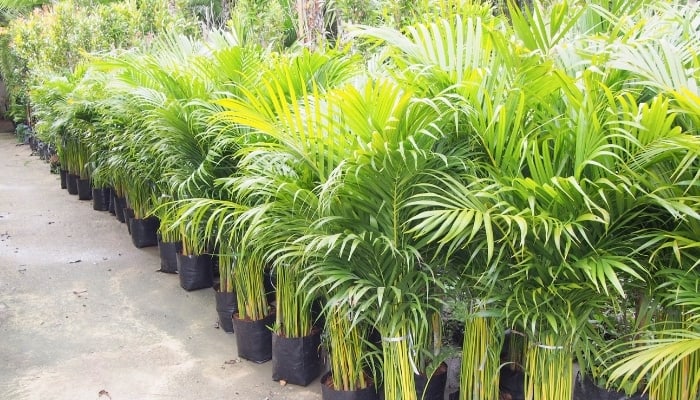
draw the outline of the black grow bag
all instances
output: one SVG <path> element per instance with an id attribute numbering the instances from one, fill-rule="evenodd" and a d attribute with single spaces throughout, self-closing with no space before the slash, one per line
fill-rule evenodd
<path id="1" fill-rule="evenodd" d="M 166 273 L 177 273 L 178 268 L 177 263 L 177 254 L 182 252 L 182 241 L 170 242 L 163 242 L 159 239 L 158 243 L 161 267 L 159 271 Z"/>
<path id="2" fill-rule="evenodd" d="M 134 218 L 134 211 L 133 209 L 128 207 L 124 207 L 123 210 L 124 217 L 124 221 L 126 224 L 128 233 L 131 234 L 132 232 L 131 227 L 131 222 Z"/>
<path id="3" fill-rule="evenodd" d="M 113 215 L 115 215 L 116 199 L 116 195 L 114 189 L 110 188 L 108 188 L 109 198 L 109 205 L 108 212 Z"/>
<path id="4" fill-rule="evenodd" d="M 117 220 L 123 223 L 125 222 L 124 209 L 126 205 L 126 199 L 123 197 L 115 196 L 115 205 L 114 203 L 115 216 Z"/>
<path id="5" fill-rule="evenodd" d="M 499 377 L 499 388 L 501 392 L 506 394 L 513 400 L 524 400 L 525 396 L 524 389 L 524 373 L 519 369 L 515 369 L 508 365 L 501 366 Z"/>
<path id="6" fill-rule="evenodd" d="M 107 211 L 109 208 L 110 196 L 109 189 L 103 188 L 92 188 L 93 210 L 100 211 Z"/>
<path id="7" fill-rule="evenodd" d="M 77 195 L 78 193 L 78 185 L 79 175 L 69 173 L 67 177 L 67 190 L 69 194 L 73 195 Z"/>
<path id="8" fill-rule="evenodd" d="M 233 324 L 235 332 L 237 348 L 239 357 L 257 363 L 263 363 L 272 359 L 272 333 L 270 327 L 275 323 L 275 314 L 272 313 L 265 318 L 257 321 L 244 320 L 237 318 L 238 313 L 233 315 Z"/>
<path id="9" fill-rule="evenodd" d="M 188 291 L 212 287 L 213 283 L 212 256 L 207 254 L 201 255 L 183 255 L 178 253 L 176 257 L 177 261 L 177 266 L 181 287 Z"/>
<path id="10" fill-rule="evenodd" d="M 272 334 L 272 379 L 276 381 L 284 380 L 288 383 L 302 386 L 306 386 L 319 376 L 321 372 L 320 345 L 320 330 L 316 329 L 311 335 L 299 338 L 290 338 L 282 337 L 276 334 Z"/>
<path id="11" fill-rule="evenodd" d="M 321 379 L 322 399 L 325 400 L 379 400 L 380 397 L 376 387 L 372 386 L 365 388 L 351 391 L 337 390 L 331 386 L 331 372 L 327 372 Z"/>
<path id="12" fill-rule="evenodd" d="M 608 390 L 597 386 L 591 378 L 587 376 L 582 377 L 579 373 L 575 381 L 574 388 L 574 394 L 573 399 L 576 400 L 648 400 L 648 395 L 642 395 L 626 396 L 625 393 L 612 390 Z"/>
<path id="13" fill-rule="evenodd" d="M 415 374 L 414 377 L 416 391 L 418 399 L 429 400 L 444 400 L 444 395 L 447 378 L 447 365 L 443 363 L 432 376 L 429 380 L 426 375 Z"/>
<path id="14" fill-rule="evenodd" d="M 91 179 L 81 179 L 79 178 L 77 182 L 78 192 L 78 200 L 92 200 L 92 194 Z"/>
<path id="15" fill-rule="evenodd" d="M 59 171 L 60 181 L 60 185 L 61 189 L 67 189 L 67 183 L 68 171 L 63 169 L 60 169 Z"/>
<path id="16" fill-rule="evenodd" d="M 219 327 L 228 333 L 233 333 L 234 329 L 232 320 L 233 314 L 238 312 L 238 308 L 236 294 L 235 292 L 219 292 L 219 286 L 218 283 L 215 287 L 215 292 L 216 308 L 219 318 Z"/>
<path id="17" fill-rule="evenodd" d="M 158 244 L 157 233 L 159 226 L 159 219 L 155 217 L 148 217 L 150 218 L 140 219 L 132 218 L 129 223 L 132 241 L 135 247 L 140 248 L 155 246 Z"/>

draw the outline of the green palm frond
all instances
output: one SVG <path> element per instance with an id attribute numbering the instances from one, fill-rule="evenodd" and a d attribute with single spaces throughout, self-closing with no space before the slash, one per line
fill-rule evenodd
<path id="1" fill-rule="evenodd" d="M 556 2 L 550 5 L 538 0 L 533 1 L 530 7 L 519 7 L 514 1 L 508 0 L 508 10 L 512 20 L 513 29 L 526 48 L 532 51 L 540 51 L 545 54 L 549 54 L 555 46 L 560 44 L 572 35 L 577 33 L 575 29 L 586 8 L 578 4 L 573 4 L 567 1 Z"/>
<path id="2" fill-rule="evenodd" d="M 696 373 L 691 373 L 700 369 L 700 334 L 696 330 L 678 329 L 662 330 L 654 337 L 647 337 L 624 345 L 624 348 L 615 348 L 614 358 L 623 357 L 611 363 L 609 370 L 609 382 L 620 380 L 620 386 L 635 388 L 643 384 L 651 397 L 656 399 L 669 398 L 688 400 L 696 399 L 700 389 L 700 376 Z M 656 388 L 663 387 L 663 380 L 674 378 L 677 380 L 663 392 Z"/>
<path id="3" fill-rule="evenodd" d="M 498 19 L 485 20 L 481 18 L 457 16 L 454 20 L 442 19 L 407 27 L 405 33 L 388 28 L 363 27 L 352 33 L 369 41 L 383 43 L 386 47 L 384 56 L 393 63 L 402 82 L 409 86 L 417 88 L 420 93 L 430 93 L 434 95 L 448 91 L 454 91 L 464 85 L 468 91 L 473 85 L 481 86 L 480 81 L 496 82 L 504 71 L 500 68 L 506 61 L 502 59 L 511 53 L 499 51 L 508 47 L 506 37 L 498 28 Z M 492 90 L 491 95 L 499 92 Z"/>

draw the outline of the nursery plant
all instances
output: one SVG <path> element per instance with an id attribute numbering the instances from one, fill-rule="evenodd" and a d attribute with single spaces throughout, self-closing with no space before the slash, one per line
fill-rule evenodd
<path id="1" fill-rule="evenodd" d="M 57 59 L 56 69 L 34 70 L 24 78 L 36 83 L 30 95 L 36 131 L 44 140 L 58 145 L 59 162 L 74 173 L 114 187 L 140 218 L 157 214 L 163 239 L 183 242 L 182 254 L 220 253 L 221 291 L 236 291 L 239 320 L 262 321 L 283 338 L 305 337 L 322 325 L 332 370 L 324 388 L 350 390 L 381 386 L 387 399 L 419 399 L 423 394 L 415 381 L 433 376 L 442 360 L 441 316 L 446 305 L 461 306 L 464 329 L 460 398 L 496 400 L 502 363 L 523 373 L 526 399 L 571 399 L 573 367 L 613 388 L 647 392 L 652 400 L 696 400 L 700 388 L 697 302 L 700 219 L 698 177 L 700 95 L 697 82 L 700 16 L 698 5 L 664 1 L 510 2 L 505 5 L 466 0 L 408 3 L 391 0 L 362 15 L 348 0 L 331 4 L 344 18 L 367 22 L 386 20 L 401 27 L 341 27 L 357 45 L 344 47 L 346 36 L 337 37 L 337 49 L 289 47 L 278 36 L 267 50 L 245 41 L 273 42 L 268 25 L 254 31 L 208 32 L 202 39 L 171 34 L 145 44 L 138 50 L 101 56 L 90 68 L 77 67 L 75 48 L 38 54 L 35 65 L 27 61 L 35 42 L 14 43 L 14 62 L 38 66 Z M 290 27 L 286 0 L 253 17 L 265 22 L 277 14 Z M 500 360 L 505 332 L 516 332 L 521 349 Z M 40 32 L 33 18 L 12 26 L 12 32 Z M 264 277 L 274 275 L 276 296 L 273 306 Z M 259 3 L 237 2 L 237 13 L 247 14 Z M 318 320 L 312 311 L 317 303 L 322 310 Z"/>
<path id="2" fill-rule="evenodd" d="M 497 198 L 499 190 L 495 181 L 489 179 L 497 165 L 519 149 L 506 145 L 498 149 L 482 149 L 487 144 L 471 131 L 490 132 L 501 140 L 522 115 L 516 112 L 503 112 L 505 107 L 517 104 L 514 100 L 503 99 L 507 92 L 505 88 L 512 77 L 519 61 L 515 55 L 505 51 L 507 43 L 502 20 L 491 16 L 488 6 L 475 7 L 406 28 L 406 33 L 384 28 L 367 28 L 357 33 L 362 36 L 385 44 L 384 52 L 389 58 L 398 79 L 418 92 L 439 99 L 436 103 L 442 105 L 445 139 L 433 149 L 448 161 L 433 170 L 430 179 L 421 184 L 421 190 L 411 196 L 406 204 L 410 211 L 410 234 L 425 247 L 422 256 L 441 264 L 450 265 L 442 277 L 462 295 L 453 298 L 465 319 L 461 395 L 463 399 L 498 399 L 498 375 L 503 327 L 500 317 L 504 299 L 495 294 L 504 288 L 498 284 L 508 274 L 504 271 L 514 250 L 508 243 L 500 240 L 513 220 L 496 221 L 499 205 Z M 462 179 L 470 184 L 464 194 L 452 197 L 446 193 Z M 442 213 L 438 207 L 449 202 L 449 211 Z M 503 123 L 501 129 L 491 120 Z M 470 210 L 460 216 L 459 210 Z M 462 175 L 455 181 L 451 176 Z M 473 199 L 467 192 L 475 194 Z"/>
<path id="3" fill-rule="evenodd" d="M 139 175 L 145 178 L 134 183 L 132 197 L 149 207 L 147 212 L 152 212 L 154 204 L 159 206 L 157 214 L 167 221 L 161 230 L 170 239 L 175 239 L 176 232 L 180 233 L 185 255 L 207 253 L 214 244 L 214 238 L 208 236 L 204 228 L 178 215 L 179 206 L 168 206 L 167 202 L 199 197 L 215 197 L 214 181 L 217 177 L 229 175 L 235 165 L 235 160 L 226 151 L 220 152 L 214 149 L 218 126 L 213 120 L 213 115 L 219 109 L 206 101 L 225 95 L 222 87 L 246 78 L 241 68 L 255 68 L 257 55 L 256 50 L 235 47 L 237 38 L 227 34 L 212 32 L 206 43 L 182 36 L 172 35 L 164 37 L 150 49 L 150 53 L 128 55 L 103 61 L 104 67 L 111 69 L 117 78 L 111 85 L 125 99 L 122 106 L 133 113 L 138 109 L 140 117 L 132 120 L 129 128 L 135 148 L 125 149 L 133 168 L 140 168 Z M 227 141 L 219 151 L 237 145 Z"/>
<path id="4" fill-rule="evenodd" d="M 317 254 L 320 260 L 307 268 L 308 274 L 318 280 L 316 288 L 331 294 L 330 303 L 348 308 L 357 320 L 369 320 L 382 337 L 383 371 L 382 381 L 386 396 L 392 398 L 415 398 L 414 374 L 432 374 L 431 361 L 438 359 L 439 344 L 433 340 L 441 335 L 433 329 L 432 316 L 440 310 L 442 287 L 438 275 L 431 265 L 420 257 L 419 244 L 411 241 L 407 223 L 410 217 L 405 212 L 405 202 L 435 161 L 429 150 L 441 133 L 439 129 L 440 114 L 438 109 L 388 80 L 365 81 L 359 88 L 348 86 L 331 93 L 328 111 L 339 113 L 330 120 L 341 120 L 345 125 L 335 129 L 352 132 L 356 149 L 333 171 L 332 180 L 325 184 L 319 202 L 324 208 L 315 226 L 321 231 L 306 236 L 306 252 Z"/>
<path id="5" fill-rule="evenodd" d="M 511 249 L 515 261 L 510 269 L 508 284 L 513 293 L 504 307 L 509 324 L 528 333 L 530 342 L 525 361 L 527 398 L 568 398 L 572 395 L 570 367 L 576 353 L 586 372 L 596 372 L 589 362 L 592 341 L 603 342 L 592 336 L 599 334 L 588 323 L 606 306 L 614 308 L 618 298 L 642 285 L 650 270 L 642 234 L 649 229 L 641 215 L 650 216 L 648 206 L 659 199 L 640 175 L 639 163 L 643 161 L 645 174 L 661 166 L 645 156 L 655 149 L 660 137 L 675 138 L 679 132 L 663 100 L 637 104 L 630 100 L 641 93 L 618 84 L 627 75 L 602 67 L 602 74 L 590 70 L 558 46 L 558 38 L 566 37 L 578 23 L 576 10 L 566 10 L 566 5 L 555 5 L 546 17 L 538 14 L 535 18 L 549 18 L 557 11 L 568 16 L 558 25 L 548 25 L 547 40 L 531 40 L 538 21 L 531 20 L 530 30 L 517 26 L 519 37 L 530 31 L 524 46 L 542 46 L 540 55 L 527 51 L 518 56 L 511 75 L 499 76 L 498 80 L 509 82 L 509 91 L 495 91 L 506 94 L 501 105 L 486 108 L 483 101 L 474 102 L 475 97 L 464 96 L 468 131 L 473 127 L 476 143 L 465 142 L 469 149 L 484 149 L 471 158 L 487 162 L 460 173 L 462 183 L 452 177 L 442 180 L 441 188 L 425 196 L 415 204 L 432 206 L 432 210 L 420 216 L 420 233 L 450 248 L 474 244 L 483 229 L 488 259 L 493 259 L 497 243 Z M 518 78 L 538 70 L 551 80 L 543 85 L 530 85 L 531 81 Z M 475 176 L 473 171 L 488 170 L 488 178 Z M 672 205 L 661 206 L 667 211 L 681 212 Z M 490 186 L 488 195 L 476 190 Z M 556 60 L 558 64 L 549 64 L 545 55 Z M 545 374 L 547 369 L 561 372 L 556 375 Z M 485 209 L 489 213 L 471 223 Z M 484 127 L 480 121 L 494 121 Z M 516 82 L 527 82 L 528 86 L 519 86 Z M 581 67 L 579 74 L 568 75 Z"/>
<path id="6" fill-rule="evenodd" d="M 343 55 L 321 55 L 303 51 L 300 55 L 280 56 L 263 75 L 257 88 L 253 86 L 238 87 L 241 96 L 218 101 L 225 109 L 215 119 L 229 125 L 227 130 L 222 130 L 218 143 L 237 143 L 241 149 L 235 154 L 238 161 L 236 173 L 216 181 L 224 194 L 220 199 L 195 199 L 183 202 L 182 210 L 203 224 L 212 232 L 217 232 L 218 240 L 234 244 L 237 261 L 234 271 L 240 318 L 258 321 L 268 317 L 273 309 L 269 308 L 263 276 L 270 267 L 277 277 L 277 289 L 275 333 L 285 338 L 295 338 L 311 335 L 314 323 L 311 313 L 312 302 L 307 294 L 294 285 L 300 280 L 300 255 L 282 254 L 281 247 L 308 229 L 309 212 L 313 212 L 317 172 L 312 162 L 323 155 L 306 152 L 303 146 L 308 144 L 294 142 L 308 129 L 318 125 L 313 135 L 320 134 L 323 120 L 291 115 L 294 111 L 288 103 L 300 104 L 297 93 L 306 93 L 311 85 L 318 89 L 348 77 L 341 72 L 352 66 Z"/>

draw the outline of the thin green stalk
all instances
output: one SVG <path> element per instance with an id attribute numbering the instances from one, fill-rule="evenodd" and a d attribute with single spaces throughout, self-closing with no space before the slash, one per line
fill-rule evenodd
<path id="1" fill-rule="evenodd" d="M 499 380 L 501 335 L 497 332 L 498 326 L 496 318 L 473 315 L 466 320 L 463 340 L 460 391 L 460 400 L 499 400 Z"/>
<path id="2" fill-rule="evenodd" d="M 77 144 L 75 140 L 71 138 L 64 138 L 61 144 L 65 157 L 66 163 L 65 167 L 69 172 L 69 173 L 77 175 L 80 172 Z"/>
<path id="3" fill-rule="evenodd" d="M 346 308 L 332 306 L 327 309 L 326 318 L 326 329 L 333 387 L 337 390 L 359 390 L 367 387 L 370 382 L 366 379 L 363 360 L 364 356 L 364 330 L 361 326 L 352 324 Z"/>
<path id="4" fill-rule="evenodd" d="M 235 257 L 233 253 L 233 249 L 229 246 L 223 243 L 220 245 L 219 264 L 219 270 L 220 282 L 219 291 L 228 293 L 234 291 L 234 271 Z"/>
<path id="5" fill-rule="evenodd" d="M 89 179 L 89 159 L 90 154 L 89 147 L 81 140 L 76 141 L 76 161 L 78 169 L 79 174 L 81 179 Z"/>
<path id="6" fill-rule="evenodd" d="M 531 343 L 528 347 L 526 353 L 525 386 L 525 400 L 531 400 L 550 399 L 573 400 L 573 352 L 570 346 L 563 345 L 556 340 L 557 335 L 550 333 L 540 335 L 540 341 Z"/>
<path id="7" fill-rule="evenodd" d="M 313 327 L 311 312 L 311 306 L 312 302 L 307 299 L 309 293 L 299 289 L 301 278 L 299 270 L 289 265 L 281 265 L 276 268 L 276 305 L 277 309 L 276 314 L 276 330 L 278 334 L 287 337 L 303 337 L 309 335 Z"/>
<path id="8" fill-rule="evenodd" d="M 409 330 L 405 326 L 391 327 L 381 327 L 380 325 L 379 330 L 382 335 L 383 365 L 383 379 L 385 398 L 390 399 L 417 400 L 417 394 L 415 388 L 415 378 L 413 366 L 414 362 L 411 358 L 411 338 Z"/>
<path id="9" fill-rule="evenodd" d="M 700 394 L 700 379 L 695 378 L 700 370 L 700 349 L 693 352 L 689 352 L 686 356 L 680 359 L 678 363 L 670 366 L 666 365 L 653 372 L 659 374 L 659 378 L 651 380 L 648 384 L 649 400 L 677 399 L 675 400 L 696 400 Z M 689 330 L 693 329 L 692 324 L 687 322 L 687 313 L 682 310 L 673 310 L 663 315 L 666 319 L 661 325 L 661 330 L 658 334 L 659 339 L 666 339 L 671 337 L 663 331 L 677 329 Z"/>
<path id="10" fill-rule="evenodd" d="M 126 196 L 132 209 L 133 209 L 135 218 L 140 219 L 146 218 L 151 212 L 153 208 L 153 203 L 152 203 L 154 187 L 147 181 L 143 181 L 142 179 L 135 179 L 130 181 L 126 187 L 125 185 Z"/>
<path id="11" fill-rule="evenodd" d="M 234 276 L 235 290 L 239 307 L 239 318 L 253 320 L 261 320 L 269 315 L 269 311 L 264 284 L 264 275 L 265 265 L 263 257 L 255 252 L 247 251 L 243 245 L 239 245 L 237 254 L 238 258 L 238 262 L 234 272 Z"/>

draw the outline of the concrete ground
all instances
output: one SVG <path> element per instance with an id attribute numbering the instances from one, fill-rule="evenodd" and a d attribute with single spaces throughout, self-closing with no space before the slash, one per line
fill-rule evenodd
<path id="1" fill-rule="evenodd" d="M 93 211 L 91 201 L 81 201 L 60 188 L 58 175 L 49 174 L 49 166 L 31 153 L 27 145 L 18 145 L 12 133 L 0 133 L 0 400 L 36 399 L 66 400 L 233 399 L 280 399 L 313 400 L 321 398 L 318 380 L 307 387 L 282 386 L 271 380 L 271 362 L 259 365 L 238 359 L 234 336 L 217 329 L 213 290 L 186 292 L 180 288 L 177 275 L 159 273 L 159 256 L 156 248 L 135 249 L 125 227 L 109 213 Z"/>

